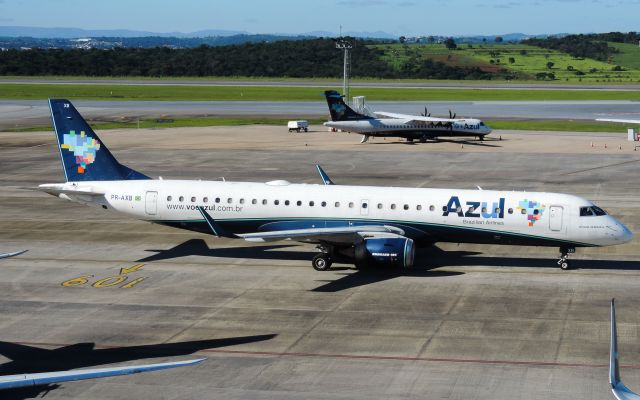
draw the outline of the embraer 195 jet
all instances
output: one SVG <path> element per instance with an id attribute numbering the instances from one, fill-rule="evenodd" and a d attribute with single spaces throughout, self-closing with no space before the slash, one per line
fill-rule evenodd
<path id="1" fill-rule="evenodd" d="M 425 115 L 420 116 L 383 112 L 374 113 L 387 118 L 376 118 L 358 113 L 349 107 L 343 100 L 343 96 L 336 91 L 330 90 L 325 93 L 332 121 L 324 122 L 325 126 L 332 128 L 363 135 L 361 143 L 365 142 L 371 137 L 401 137 L 410 142 L 415 139 L 424 142 L 429 139 L 435 139 L 439 137 L 477 137 L 480 141 L 491 132 L 491 128 L 479 119 L 457 118 L 451 114 L 449 119 L 432 117 L 425 111 Z"/>
<path id="2" fill-rule="evenodd" d="M 50 99 L 49 104 L 66 182 L 40 185 L 38 189 L 61 198 L 120 212 L 145 221 L 226 237 L 258 241 L 290 240 L 317 244 L 320 251 L 311 262 L 315 270 L 328 270 L 333 262 L 352 263 L 357 266 L 375 264 L 409 267 L 413 265 L 415 246 L 427 246 L 439 242 L 522 245 L 559 247 L 562 253 L 558 263 L 562 269 L 569 269 L 568 255 L 577 247 L 616 245 L 630 241 L 634 235 L 624 225 L 591 202 L 577 196 L 556 193 L 356 186 L 335 185 L 318 165 L 324 185 L 292 184 L 281 179 L 267 183 L 152 179 L 119 163 L 68 100 Z"/>

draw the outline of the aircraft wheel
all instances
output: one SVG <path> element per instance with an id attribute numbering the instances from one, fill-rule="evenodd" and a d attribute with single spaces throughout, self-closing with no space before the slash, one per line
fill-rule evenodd
<path id="1" fill-rule="evenodd" d="M 569 261 L 569 260 L 564 259 L 566 260 L 561 260 L 559 261 L 559 265 L 562 270 L 569 270 L 571 269 L 571 265 Z"/>
<path id="2" fill-rule="evenodd" d="M 315 270 L 320 271 L 325 271 L 329 270 L 332 264 L 332 262 L 330 258 L 327 254 L 323 253 L 320 253 L 313 257 L 312 261 L 312 265 Z"/>

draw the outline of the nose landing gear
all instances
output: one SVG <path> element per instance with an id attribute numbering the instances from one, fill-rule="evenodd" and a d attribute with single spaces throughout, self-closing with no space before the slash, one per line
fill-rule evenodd
<path id="1" fill-rule="evenodd" d="M 571 254 L 575 253 L 575 248 L 560 248 L 560 252 L 561 254 L 559 259 L 557 263 L 562 270 L 567 270 L 571 269 L 571 264 L 568 258 L 570 253 Z"/>

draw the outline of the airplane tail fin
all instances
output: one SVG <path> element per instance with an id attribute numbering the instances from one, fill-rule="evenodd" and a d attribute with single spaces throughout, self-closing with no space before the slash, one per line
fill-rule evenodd
<path id="1" fill-rule="evenodd" d="M 70 182 L 87 181 L 134 180 L 150 179 L 149 177 L 120 164 L 101 141 L 96 134 L 71 103 L 64 99 L 49 99 L 49 103 L 53 125 L 57 140 L 66 181 Z"/>
<path id="2" fill-rule="evenodd" d="M 372 117 L 358 113 L 352 109 L 344 102 L 343 97 L 340 93 L 334 90 L 329 90 L 324 92 L 328 105 L 332 121 L 347 121 L 372 119 Z"/>

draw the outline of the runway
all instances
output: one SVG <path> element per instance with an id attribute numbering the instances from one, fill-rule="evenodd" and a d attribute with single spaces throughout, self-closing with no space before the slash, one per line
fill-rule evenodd
<path id="1" fill-rule="evenodd" d="M 66 365 L 80 365 L 87 360 L 131 364 L 207 356 L 208 360 L 200 366 L 99 380 L 66 383 L 46 394 L 47 399 L 192 399 L 440 399 L 611 399 L 607 379 L 610 298 L 617 298 L 623 380 L 632 388 L 640 388 L 640 241 L 609 248 L 578 250 L 572 272 L 554 267 L 557 249 L 446 244 L 419 251 L 416 267 L 410 270 L 355 270 L 344 264 L 327 273 L 315 272 L 309 264 L 315 248 L 290 242 L 259 244 L 216 238 L 144 223 L 21 188 L 63 179 L 52 132 L 2 133 L 0 138 L 0 252 L 30 249 L 19 257 L 0 261 L 0 354 L 7 356 L 12 344 L 58 350 Z M 329 133 L 317 126 L 309 134 L 289 134 L 282 127 L 247 126 L 238 127 L 120 130 L 99 131 L 102 140 L 122 163 L 154 177 L 267 181 L 281 179 L 312 184 L 320 182 L 313 164 L 319 161 L 337 184 L 470 188 L 562 191 L 591 198 L 637 233 L 640 231 L 637 173 L 640 155 L 620 134 L 495 132 L 487 143 L 457 141 L 409 145 L 391 140 L 360 144 L 356 135 Z M 22 349 L 9 354 L 18 359 L 29 354 L 28 365 L 51 365 L 54 355 Z M 18 373 L 19 366 L 0 356 L 0 373 Z M 43 391 L 14 391 L 11 398 L 32 398 Z"/>
<path id="2" fill-rule="evenodd" d="M 598 118 L 617 118 L 640 119 L 640 102 L 634 101 L 462 101 L 413 102 L 401 101 L 379 102 L 371 101 L 367 103 L 372 110 L 412 114 L 419 115 L 427 107 L 432 116 L 448 116 L 449 109 L 456 112 L 458 117 L 474 117 L 484 119 L 543 119 L 592 120 Z M 208 101 L 170 102 L 160 101 L 92 101 L 78 100 L 73 103 L 86 118 L 116 120 L 120 118 L 154 118 L 172 116 L 242 116 L 246 117 L 261 116 L 289 118 L 327 118 L 328 112 L 326 101 L 313 102 L 230 102 Z M 0 130 L 30 124 L 46 124 L 50 119 L 49 110 L 46 100 L 0 100 Z"/>

